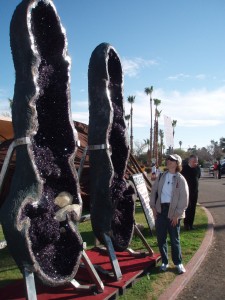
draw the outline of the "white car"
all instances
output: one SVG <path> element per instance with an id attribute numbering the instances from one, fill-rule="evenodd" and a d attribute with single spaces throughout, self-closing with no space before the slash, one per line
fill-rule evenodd
<path id="1" fill-rule="evenodd" d="M 211 165 L 209 168 L 209 174 L 215 175 L 214 174 L 214 165 Z"/>

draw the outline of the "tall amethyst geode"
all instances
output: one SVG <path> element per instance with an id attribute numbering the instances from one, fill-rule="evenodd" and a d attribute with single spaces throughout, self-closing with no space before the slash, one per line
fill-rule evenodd
<path id="1" fill-rule="evenodd" d="M 132 188 L 127 186 L 124 176 L 129 156 L 129 146 L 124 116 L 123 95 L 123 74 L 120 60 L 116 51 L 110 44 L 103 43 L 96 47 L 91 56 L 89 64 L 88 76 L 89 98 L 89 126 L 88 143 L 93 150 L 89 150 L 91 192 L 91 220 L 94 233 L 99 240 L 104 244 L 104 234 L 110 235 L 115 251 L 124 251 L 128 246 L 132 237 L 134 222 L 134 202 L 132 196 L 134 192 Z"/>
<path id="2" fill-rule="evenodd" d="M 74 278 L 78 268 L 82 253 L 82 240 L 76 225 L 81 215 L 82 205 L 77 175 L 73 161 L 76 153 L 78 136 L 72 123 L 70 107 L 70 61 L 67 55 L 67 40 L 55 8 L 51 0 L 24 0 L 17 7 L 12 18 L 10 30 L 11 46 L 16 75 L 12 112 L 13 125 L 15 134 L 15 139 L 25 137 L 31 138 L 29 144 L 17 146 L 16 151 L 16 166 L 10 192 L 0 212 L 4 233 L 10 251 L 22 272 L 24 268 L 34 272 L 45 284 L 54 286 L 64 284 Z"/>

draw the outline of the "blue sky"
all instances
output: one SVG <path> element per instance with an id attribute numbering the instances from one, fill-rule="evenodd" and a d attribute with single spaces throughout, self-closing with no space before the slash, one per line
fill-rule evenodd
<path id="1" fill-rule="evenodd" d="M 175 129 L 175 147 L 178 147 L 181 140 L 183 149 L 196 145 L 200 147 L 209 145 L 212 139 L 219 141 L 220 137 L 225 137 L 225 6 L 225 0 L 142 0 L 138 1 L 122 0 L 81 0 L 53 0 L 67 34 L 69 54 L 72 60 L 71 75 L 71 91 L 73 119 L 81 122 L 88 123 L 88 85 L 87 76 L 89 60 L 92 52 L 96 46 L 103 42 L 108 42 L 115 48 L 120 57 L 124 72 L 124 97 L 125 111 L 128 115 L 130 107 L 126 98 L 131 95 L 135 96 L 134 111 L 134 140 L 141 144 L 144 139 L 149 138 L 150 115 L 149 110 L 149 97 L 143 92 L 146 87 L 154 86 L 153 98 L 159 98 L 162 102 L 158 109 L 162 111 L 160 121 L 160 128 L 164 130 L 164 120 L 163 115 L 169 116 L 172 120 L 177 120 L 177 125 Z M 15 77 L 9 42 L 9 25 L 15 7 L 19 4 L 20 0 L 0 1 L 0 116 L 9 110 L 7 98 L 13 98 L 13 93 Z"/>

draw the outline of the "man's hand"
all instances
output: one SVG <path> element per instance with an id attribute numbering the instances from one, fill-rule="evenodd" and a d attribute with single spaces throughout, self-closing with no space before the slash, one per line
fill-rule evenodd
<path id="1" fill-rule="evenodd" d="M 152 208 L 154 218 L 156 221 L 157 217 L 157 212 L 155 207 Z"/>

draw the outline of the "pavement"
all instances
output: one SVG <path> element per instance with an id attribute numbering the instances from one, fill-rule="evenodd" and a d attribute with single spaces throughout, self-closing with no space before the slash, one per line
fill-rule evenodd
<path id="1" fill-rule="evenodd" d="M 176 276 L 175 280 L 172 283 L 158 299 L 159 300 L 181 300 L 196 299 L 200 300 L 211 299 L 225 299 L 225 229 L 225 176 L 220 179 L 215 179 L 207 173 L 202 176 L 199 182 L 199 195 L 198 202 L 204 209 L 208 218 L 208 227 L 203 241 L 199 249 L 186 266 L 186 273 Z"/>

